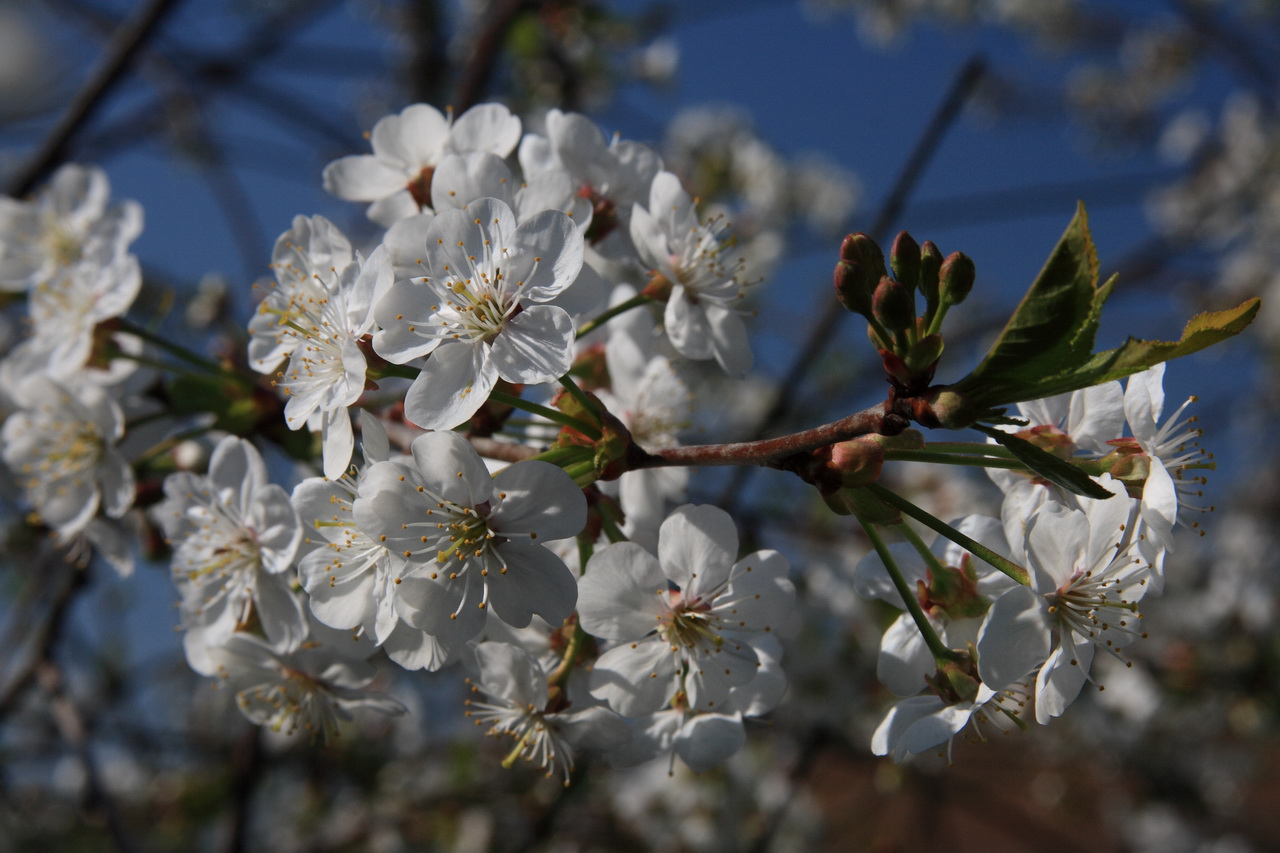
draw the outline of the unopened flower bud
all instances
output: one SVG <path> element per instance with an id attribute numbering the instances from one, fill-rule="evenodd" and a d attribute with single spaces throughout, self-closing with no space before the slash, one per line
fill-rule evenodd
<path id="1" fill-rule="evenodd" d="M 833 280 L 838 300 L 849 311 L 868 317 L 872 309 L 872 293 L 875 282 L 868 282 L 863 274 L 863 270 L 854 263 L 842 260 L 836 264 Z"/>
<path id="2" fill-rule="evenodd" d="M 944 258 L 938 247 L 931 241 L 927 241 L 921 246 L 919 279 L 918 286 L 929 306 L 936 306 L 939 300 L 939 282 L 940 271 Z"/>
<path id="3" fill-rule="evenodd" d="M 976 269 L 972 259 L 960 252 L 955 252 L 945 258 L 940 271 L 940 297 L 951 305 L 961 304 L 973 287 L 976 276 Z"/>
<path id="4" fill-rule="evenodd" d="M 892 332 L 898 332 L 908 329 L 914 324 L 915 316 L 914 294 L 905 285 L 885 275 L 880 280 L 873 297 L 873 313 L 883 326 Z"/>
<path id="5" fill-rule="evenodd" d="M 850 262 L 866 272 L 871 281 L 876 281 L 887 272 L 885 265 L 883 253 L 877 243 L 865 234 L 860 232 L 846 236 L 842 242 L 841 249 L 841 259 Z"/>
<path id="6" fill-rule="evenodd" d="M 898 281 L 911 292 L 918 286 L 921 264 L 921 254 L 920 245 L 905 231 L 901 231 L 895 240 L 891 250 L 890 261 L 894 274 Z"/>

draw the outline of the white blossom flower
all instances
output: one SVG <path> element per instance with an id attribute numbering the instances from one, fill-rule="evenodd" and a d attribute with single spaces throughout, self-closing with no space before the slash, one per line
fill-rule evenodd
<path id="1" fill-rule="evenodd" d="M 312 612 L 319 621 L 332 628 L 356 630 L 384 650 L 393 661 L 407 669 L 436 670 L 455 659 L 459 648 L 412 626 L 402 618 L 398 579 L 424 569 L 408 566 L 402 556 L 391 552 L 383 542 L 376 541 L 355 522 L 354 508 L 370 465 L 389 459 L 388 441 L 379 421 L 361 411 L 362 435 L 366 465 L 360 469 L 353 468 L 338 478 L 308 478 L 295 487 L 292 500 L 304 528 L 297 569 Z"/>
<path id="2" fill-rule="evenodd" d="M 949 756 L 951 739 L 967 726 L 971 726 L 976 739 L 986 741 L 988 730 L 1003 733 L 1024 725 L 1021 718 L 1031 691 L 1029 683 L 1019 682 L 996 691 L 981 683 L 973 700 L 948 703 L 936 695 L 921 695 L 903 699 L 890 708 L 873 735 L 871 746 L 874 755 L 888 755 L 900 763 L 908 754 L 918 754 L 945 744 Z"/>
<path id="3" fill-rule="evenodd" d="M 481 151 L 504 157 L 511 153 L 520 139 L 521 123 L 504 105 L 482 104 L 469 109 L 454 122 L 451 110 L 446 116 L 427 104 L 413 104 L 396 115 L 385 116 L 376 123 L 370 135 L 373 154 L 348 156 L 330 163 L 324 171 L 324 186 L 327 191 L 345 200 L 373 202 L 368 209 L 368 217 L 386 228 L 429 207 L 432 196 L 433 175 L 437 165 L 447 154 Z"/>
<path id="4" fill-rule="evenodd" d="M 759 551 L 735 562 L 739 540 L 731 516 L 716 507 L 686 505 L 677 509 L 660 527 L 658 558 L 633 542 L 615 543 L 594 554 L 579 585 L 581 625 L 590 633 L 615 644 L 598 659 L 592 672 L 591 692 L 624 715 L 635 716 L 659 710 L 681 692 L 687 697 L 687 708 L 697 712 L 718 712 L 725 706 L 732 688 L 745 686 L 755 678 L 761 661 L 750 639 L 779 628 L 790 618 L 795 592 L 786 576 L 789 563 L 776 551 Z"/>
<path id="5" fill-rule="evenodd" d="M 1036 717 L 1041 724 L 1061 714 L 1087 680 L 1094 652 L 1098 647 L 1115 654 L 1142 635 L 1138 601 L 1146 594 L 1150 568 L 1133 553 L 1135 541 L 1130 528 L 1130 507 L 1123 484 L 1105 475 L 1100 482 L 1116 497 L 1088 502 L 1083 512 L 1050 502 L 1042 507 L 1028 525 L 1027 553 L 1033 591 L 1043 600 L 1037 605 L 1021 603 L 993 615 L 978 642 L 979 662 L 986 655 L 993 644 L 1015 646 L 1035 631 L 1056 631 L 1058 643 L 1039 672 L 1036 683 Z"/>
<path id="6" fill-rule="evenodd" d="M 547 303 L 575 281 L 582 266 L 582 236 L 563 212 L 546 210 L 517 225 L 509 207 L 498 199 L 480 199 L 463 210 L 439 212 L 430 222 L 423 264 L 428 273 L 424 278 L 396 282 L 375 308 L 380 330 L 374 340 L 375 351 L 390 361 L 403 364 L 422 355 L 432 355 L 405 396 L 406 416 L 423 429 L 448 429 L 468 420 L 484 403 L 498 378 L 521 384 L 540 384 L 565 375 L 571 364 L 574 327 L 568 312 Z"/>
<path id="7" fill-rule="evenodd" d="M 110 518 L 119 518 L 134 504 L 135 482 L 131 467 L 116 446 L 124 433 L 124 416 L 106 390 L 93 385 L 69 388 L 45 376 L 32 376 L 15 391 L 22 408 L 9 415 L 2 426 L 3 458 L 20 482 L 25 496 L 44 523 L 56 531 L 63 542 L 85 531 L 100 509 Z"/>
<path id="8" fill-rule="evenodd" d="M 317 311 L 356 259 L 351 245 L 339 229 L 323 216 L 295 216 L 290 229 L 279 236 L 274 246 L 271 266 L 277 283 L 260 304 L 249 324 L 250 340 L 248 352 L 250 367 L 261 373 L 273 373 L 301 342 L 290 324 L 309 311 Z"/>
<path id="9" fill-rule="evenodd" d="M 135 202 L 129 200 L 108 208 L 110 189 L 106 174 L 97 167 L 68 164 L 58 170 L 44 189 L 30 202 L 0 197 L 0 290 L 13 291 L 29 290 L 52 281 L 74 267 L 84 258 L 89 247 L 94 246 L 101 266 L 111 266 L 142 231 L 142 208 Z"/>
<path id="10" fill-rule="evenodd" d="M 1142 488 L 1140 513 L 1145 532 L 1157 549 L 1168 551 L 1173 549 L 1172 532 L 1175 525 L 1192 511 L 1205 511 L 1196 504 L 1206 479 L 1198 472 L 1214 467 L 1210 457 L 1199 445 L 1200 430 L 1192 425 L 1197 418 L 1181 419 L 1182 414 L 1196 398 L 1190 397 L 1160 425 L 1164 404 L 1163 379 L 1164 363 L 1128 377 L 1124 397 L 1124 413 L 1133 437 L 1109 442 L 1123 453 L 1148 462 L 1137 474 L 1146 474 Z M 1189 526 L 1198 527 L 1193 521 Z"/>
<path id="11" fill-rule="evenodd" d="M 1099 458 L 1112 450 L 1107 444 L 1122 435 L 1124 421 L 1123 393 L 1119 382 L 1109 382 L 1072 392 L 1018 404 L 1019 415 L 1029 422 L 1026 428 L 1004 427 L 1048 452 L 1068 460 L 1082 451 L 1091 458 Z M 1020 547 L 1025 538 L 1027 522 L 1038 508 L 1051 499 L 1066 505 L 1077 505 L 1075 497 L 1059 487 L 1036 476 L 1004 469 L 986 468 L 986 473 L 1005 495 L 1001 511 L 1007 540 Z"/>
<path id="12" fill-rule="evenodd" d="M 364 690 L 376 674 L 376 669 L 366 662 L 349 660 L 336 651 L 333 643 L 310 641 L 292 653 L 282 654 L 261 638 L 239 631 L 228 638 L 221 646 L 207 650 L 217 677 L 236 694 L 236 703 L 241 712 L 255 724 L 289 735 L 300 729 L 316 740 L 325 742 L 339 736 L 339 720 L 351 720 L 351 710 L 366 708 L 389 714 L 402 714 L 406 709 L 400 702 L 386 695 Z"/>
<path id="13" fill-rule="evenodd" d="M 751 642 L 759 658 L 760 668 L 755 678 L 745 685 L 730 689 L 727 700 L 719 712 L 692 712 L 679 701 L 670 708 L 627 720 L 631 730 L 630 741 L 607 754 L 606 758 L 614 767 L 630 767 L 668 754 L 669 771 L 677 756 L 694 772 L 703 772 L 721 763 L 740 750 L 746 743 L 745 717 L 758 717 L 770 711 L 781 701 L 786 689 L 786 680 L 781 668 L 782 647 L 775 637 L 764 635 L 751 638 Z"/>
<path id="14" fill-rule="evenodd" d="M 722 217 L 699 223 L 694 203 L 675 175 L 661 171 L 653 180 L 647 209 L 637 204 L 632 211 L 631 235 L 642 261 L 673 285 L 664 312 L 664 325 L 674 348 L 683 356 L 696 361 L 714 358 L 729 375 L 740 377 L 752 366 L 752 356 L 742 315 L 746 313 L 742 303 L 745 296 L 744 260 L 729 258 L 735 243 L 725 232 L 728 226 Z"/>
<path id="15" fill-rule="evenodd" d="M 280 334 L 296 338 L 288 364 L 278 375 L 276 384 L 288 397 L 284 414 L 289 428 L 296 430 L 317 420 L 322 436 L 324 474 L 332 480 L 342 476 L 349 464 L 354 447 L 354 437 L 348 409 L 365 391 L 367 363 L 359 341 L 374 328 L 373 306 L 391 284 L 392 273 L 386 251 L 379 248 L 367 261 L 359 256 L 346 268 L 340 281 L 320 299 L 311 299 L 298 303 L 300 312 L 283 327 Z"/>
<path id="16" fill-rule="evenodd" d="M 480 678 L 470 687 L 473 693 L 487 696 L 489 701 L 468 698 L 466 715 L 478 726 L 489 725 L 489 735 L 508 735 L 516 741 L 503 766 L 509 766 L 518 758 L 538 764 L 550 779 L 558 772 L 567 787 L 574 765 L 574 751 L 578 749 L 610 750 L 627 741 L 631 735 L 627 725 L 618 715 L 599 705 L 572 710 L 561 701 L 555 703 L 557 710 L 552 710 L 547 675 L 528 652 L 509 643 L 485 642 L 474 647 Z"/>
<path id="17" fill-rule="evenodd" d="M 692 420 L 693 395 L 669 359 L 653 353 L 654 322 L 646 310 L 628 312 L 608 323 L 609 338 L 604 348 L 611 389 L 595 391 L 601 401 L 629 430 L 634 441 L 643 447 L 652 449 L 679 446 L 679 431 L 687 428 Z M 618 494 L 626 520 L 625 529 L 632 540 L 647 545 L 656 542 L 656 531 L 665 515 L 666 501 L 677 502 L 683 499 L 688 480 L 688 470 L 677 466 L 625 472 L 618 480 Z M 622 301 L 635 293 L 630 288 L 620 287 L 614 302 Z"/>
<path id="18" fill-rule="evenodd" d="M 630 238 L 629 222 L 634 204 L 646 201 L 653 178 L 662 168 L 661 158 L 648 146 L 616 136 L 608 143 L 598 126 L 586 116 L 553 109 L 547 112 L 545 123 L 546 136 L 530 133 L 521 140 L 518 157 L 527 180 L 531 181 L 549 171 L 561 171 L 567 174 L 579 195 L 589 201 L 593 209 L 588 238 L 597 249 L 614 258 L 628 257 L 633 254 Z"/>
<path id="19" fill-rule="evenodd" d="M 188 636 L 184 641 L 192 667 L 208 675 L 212 662 L 202 656 L 204 649 L 221 645 L 240 627 L 257 620 L 272 646 L 283 653 L 296 649 L 307 635 L 307 622 L 301 601 L 292 593 L 292 563 L 301 535 L 297 516 L 283 487 L 269 482 L 266 467 L 256 448 L 246 441 L 229 435 L 218 444 L 211 458 L 207 477 L 181 472 L 169 475 L 164 482 L 166 500 L 156 508 L 156 517 L 174 548 L 171 574 L 182 596 L 181 613 Z"/>
<path id="20" fill-rule="evenodd" d="M 486 608 L 514 628 L 526 626 L 535 614 L 556 626 L 572 613 L 578 593 L 572 572 L 543 543 L 576 535 L 586 521 L 586 499 L 565 471 L 542 461 L 530 460 L 513 464 L 491 477 L 481 457 L 462 436 L 451 432 L 432 432 L 413 440 L 411 462 L 377 462 L 366 474 L 353 509 L 357 524 L 371 537 L 402 557 L 408 566 L 423 569 L 399 577 L 398 612 L 410 624 L 449 642 L 463 642 L 482 630 Z"/>

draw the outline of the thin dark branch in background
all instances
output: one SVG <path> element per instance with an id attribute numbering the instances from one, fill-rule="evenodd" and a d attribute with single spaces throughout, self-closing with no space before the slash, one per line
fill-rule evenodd
<path id="1" fill-rule="evenodd" d="M 116 849 L 124 853 L 138 849 L 130 841 L 124 829 L 124 825 L 113 799 L 103 784 L 100 771 L 89 741 L 89 726 L 65 688 L 65 681 L 59 668 L 49 657 L 41 657 L 35 668 L 36 679 L 49 698 L 53 720 L 62 738 L 75 752 L 83 767 L 86 783 L 84 808 L 89 814 L 100 813 Z"/>
<path id="2" fill-rule="evenodd" d="M 869 232 L 874 239 L 881 240 L 897 219 L 947 132 L 959 115 L 963 107 L 976 90 L 986 71 L 985 58 L 979 55 L 970 58 L 959 71 L 938 108 L 922 132 L 873 222 Z M 756 436 L 766 436 L 790 416 L 799 382 L 812 368 L 835 334 L 843 317 L 849 312 L 824 287 L 821 313 L 796 359 L 781 381 L 774 401 L 752 434 Z M 752 473 L 751 467 L 741 467 L 735 471 L 719 502 L 720 506 L 730 510 Z M 832 263 L 838 260 L 833 252 Z"/>
<path id="3" fill-rule="evenodd" d="M 62 118 L 46 138 L 40 148 L 10 182 L 8 194 L 15 198 L 25 196 L 66 158 L 71 141 L 98 109 L 104 98 L 121 79 L 134 57 L 164 18 L 177 4 L 177 0 L 149 0 L 121 28 L 113 38 L 101 64 L 90 77 Z"/>
<path id="4" fill-rule="evenodd" d="M 527 0 L 500 0 L 492 10 L 484 27 L 473 43 L 467 63 L 464 67 L 452 101 L 456 113 L 462 113 L 478 102 L 485 92 L 494 70 L 507 32 L 518 14 L 526 5 Z"/>
<path id="5" fill-rule="evenodd" d="M 1265 63 L 1254 51 L 1254 45 L 1219 21 L 1206 6 L 1184 0 L 1169 0 L 1170 5 L 1185 19 L 1190 28 L 1208 41 L 1217 45 L 1229 64 L 1233 65 L 1253 85 L 1268 107 L 1274 102 L 1277 83 L 1276 71 Z"/>
<path id="6" fill-rule="evenodd" d="M 6 715 L 23 692 L 35 679 L 36 670 L 41 661 L 48 658 L 61 633 L 62 626 L 78 591 L 87 583 L 86 571 L 62 563 L 51 570 L 41 569 L 30 581 L 38 591 L 47 587 L 50 577 L 60 570 L 64 575 L 52 594 L 47 616 L 40 627 L 35 629 L 35 637 L 30 643 L 30 656 L 24 668 L 10 676 L 9 682 L 0 698 L 0 719 Z M 22 640 L 18 635 L 19 630 L 29 630 L 31 626 L 15 620 L 9 631 L 4 646 L 6 655 L 11 655 L 21 646 Z M 24 609 L 35 610 L 39 604 L 34 597 Z"/>
<path id="7" fill-rule="evenodd" d="M 232 756 L 232 770 L 233 778 L 231 784 L 232 797 L 230 826 L 224 853 L 243 853 L 247 848 L 251 806 L 254 792 L 263 769 L 263 757 L 260 726 L 250 726 L 245 731 L 236 746 Z"/>

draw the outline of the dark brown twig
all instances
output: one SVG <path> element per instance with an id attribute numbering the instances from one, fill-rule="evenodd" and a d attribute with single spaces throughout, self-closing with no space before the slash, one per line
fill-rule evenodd
<path id="1" fill-rule="evenodd" d="M 16 198 L 27 195 L 65 159 L 72 139 L 93 116 L 106 96 L 121 79 L 136 55 L 167 14 L 177 5 L 177 0 L 150 0 L 138 8 L 114 36 L 101 63 L 80 91 L 67 111 L 48 135 L 40 147 L 11 181 L 7 194 Z"/>

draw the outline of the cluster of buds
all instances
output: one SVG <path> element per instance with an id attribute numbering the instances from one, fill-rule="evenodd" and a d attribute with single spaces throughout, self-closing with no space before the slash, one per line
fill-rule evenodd
<path id="1" fill-rule="evenodd" d="M 882 249 L 867 235 L 860 233 L 848 235 L 841 244 L 841 258 L 833 272 L 836 295 L 845 308 L 868 319 L 868 335 L 881 354 L 887 374 L 896 391 L 914 396 L 927 389 L 944 346 L 940 327 L 949 307 L 963 302 L 972 288 L 976 272 L 972 260 L 959 251 L 944 257 L 936 245 L 928 240 L 921 246 L 904 230 L 894 240 L 887 269 Z M 916 292 L 925 296 L 924 314 L 917 314 Z"/>

